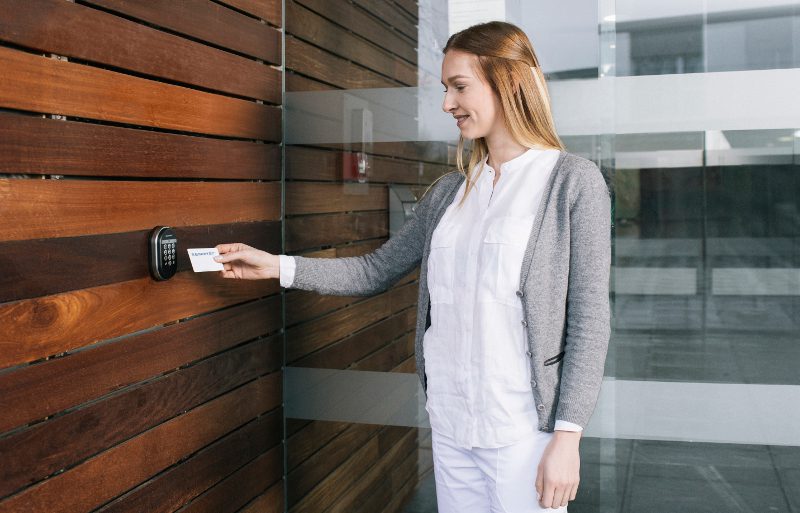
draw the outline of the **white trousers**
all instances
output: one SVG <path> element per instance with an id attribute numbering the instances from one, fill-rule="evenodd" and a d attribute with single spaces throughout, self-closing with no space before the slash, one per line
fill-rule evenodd
<path id="1" fill-rule="evenodd" d="M 456 446 L 450 438 L 432 431 L 432 450 L 438 507 L 438 513 L 567 513 L 567 507 L 543 508 L 539 503 L 535 486 L 538 465 L 543 453 L 554 433 L 540 431 L 512 445 L 498 448 L 477 448 L 466 449 Z"/>

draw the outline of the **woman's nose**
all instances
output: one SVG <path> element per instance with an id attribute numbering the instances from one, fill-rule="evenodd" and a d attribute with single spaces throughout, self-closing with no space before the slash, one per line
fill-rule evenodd
<path id="1" fill-rule="evenodd" d="M 446 92 L 444 98 L 442 105 L 442 110 L 447 113 L 448 112 L 455 108 L 452 101 L 449 100 L 449 96 Z"/>

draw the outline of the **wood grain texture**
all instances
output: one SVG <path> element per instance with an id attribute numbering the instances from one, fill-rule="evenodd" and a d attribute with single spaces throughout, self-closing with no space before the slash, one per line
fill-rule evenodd
<path id="1" fill-rule="evenodd" d="M 284 509 L 284 498 L 283 496 L 284 484 L 282 480 L 271 486 L 261 495 L 256 498 L 239 513 L 283 513 Z"/>
<path id="2" fill-rule="evenodd" d="M 34 3 L 23 0 L 4 0 L 0 5 L 0 40 L 46 52 L 106 65 L 184 84 L 276 103 L 281 103 L 280 71 L 273 67 L 220 50 L 85 6 L 61 0 L 38 0 Z"/>
<path id="3" fill-rule="evenodd" d="M 248 13 L 266 21 L 272 25 L 279 27 L 281 26 L 281 0 L 222 0 L 222 3 Z"/>
<path id="4" fill-rule="evenodd" d="M 280 219 L 280 183 L 211 182 L 175 182 L 0 179 L 0 218 L 15 220 L 0 225 L 0 240 L 19 240 L 126 232 L 152 228 L 161 225 L 177 227 Z"/>
<path id="5" fill-rule="evenodd" d="M 342 165 L 344 151 L 330 150 L 296 146 L 288 146 L 286 150 L 286 178 L 292 180 L 342 181 L 343 172 Z M 453 166 L 442 165 L 403 158 L 388 158 L 375 154 L 370 154 L 370 167 L 367 174 L 367 183 L 394 183 L 426 185 L 431 183 L 439 176 L 453 170 Z"/>
<path id="6" fill-rule="evenodd" d="M 56 120 L 41 117 L 0 112 L 0 165 L 6 174 L 47 174 L 89 176 L 160 178 L 203 178 L 280 180 L 281 173 L 280 145 L 182 135 L 72 121 Z"/>
<path id="7" fill-rule="evenodd" d="M 302 74 L 345 89 L 379 88 L 384 87 L 396 87 L 404 85 L 397 81 L 387 78 L 361 66 L 352 63 L 291 36 L 286 36 L 286 69 Z"/>
<path id="8" fill-rule="evenodd" d="M 206 402 L 267 372 L 279 370 L 281 357 L 280 336 L 256 341 L 156 379 L 138 387 L 134 386 L 108 398 L 44 422 L 0 440 L 4 458 L 9 464 L 3 466 L 0 497 L 25 486 L 35 483 L 61 469 L 71 467 L 89 457 Z"/>
<path id="9" fill-rule="evenodd" d="M 361 447 L 378 433 L 380 426 L 371 424 L 352 424 L 334 439 L 312 455 L 301 464 L 287 474 L 287 503 L 290 509 L 305 496 L 328 475 L 347 460 L 351 455 L 354 448 Z"/>
<path id="10" fill-rule="evenodd" d="M 191 454 L 252 419 L 278 406 L 281 400 L 280 373 L 273 373 L 206 403 L 127 441 L 99 454 L 83 463 L 0 502 L 0 513 L 56 511 L 67 513 L 82 513 L 100 506 L 148 478 L 176 463 L 187 454 Z"/>
<path id="11" fill-rule="evenodd" d="M 260 494 L 266 491 L 271 484 L 281 477 L 283 464 L 282 446 L 278 445 L 266 453 L 258 457 L 228 477 L 193 501 L 181 511 L 185 513 L 234 513 Z"/>
<path id="12" fill-rule="evenodd" d="M 286 228 L 286 234 L 285 251 L 293 251 L 326 245 L 333 245 L 355 240 L 388 236 L 388 212 L 357 212 L 355 213 L 323 215 L 311 215 L 288 218 L 285 222 Z"/>
<path id="13" fill-rule="evenodd" d="M 294 0 L 298 3 L 323 16 L 329 20 L 412 64 L 417 65 L 417 54 L 416 45 L 406 37 L 391 30 L 385 23 L 366 12 L 351 2 L 331 2 L 327 0 Z"/>
<path id="14" fill-rule="evenodd" d="M 416 87 L 418 80 L 418 73 L 415 66 L 395 57 L 379 47 L 330 22 L 312 11 L 293 1 L 289 0 L 286 4 L 286 31 L 293 36 L 325 49 L 330 52 L 388 77 L 404 85 Z"/>
<path id="15" fill-rule="evenodd" d="M 25 299 L 148 277 L 148 250 L 150 229 L 143 231 L 73 237 L 0 242 L 0 302 Z M 178 238 L 177 264 L 179 272 L 190 270 L 191 265 L 185 248 L 213 247 L 224 242 L 241 242 L 274 254 L 281 253 L 281 227 L 279 221 L 181 227 L 173 228 Z M 92 272 L 76 272 L 81 269 L 92 269 Z"/>
<path id="16" fill-rule="evenodd" d="M 239 343 L 281 329 L 281 302 L 278 296 L 226 309 L 59 358 L 0 374 L 0 408 L 4 413 L 0 420 L 0 433 L 95 399 L 135 383 L 231 348 Z"/>
<path id="17" fill-rule="evenodd" d="M 294 182 L 285 184 L 285 213 L 289 215 L 310 214 L 357 211 L 382 210 L 388 209 L 388 191 L 385 186 L 353 183 L 340 184 L 332 183 L 325 184 L 301 182 Z"/>
<path id="18" fill-rule="evenodd" d="M 280 31 L 255 19 L 208 0 L 184 0 L 177 2 L 170 0 L 86 0 L 87 3 L 129 16 L 214 45 L 280 65 Z M 271 16 L 275 16 L 275 8 L 264 6 L 271 11 Z M 234 6 L 236 2 L 228 2 Z"/>
<path id="19" fill-rule="evenodd" d="M 282 408 L 278 409 L 249 423 L 194 455 L 180 465 L 172 468 L 119 499 L 100 509 L 97 513 L 171 513 L 219 483 L 220 477 L 233 474 L 240 468 L 253 463 L 263 455 L 265 461 L 258 463 L 266 463 L 263 469 L 266 473 L 260 478 L 264 482 L 275 482 L 275 473 L 279 479 L 282 468 L 281 454 Z M 241 501 L 246 498 L 232 495 L 233 500 Z"/>
<path id="20" fill-rule="evenodd" d="M 412 18 L 408 13 L 401 9 L 395 3 L 384 0 L 353 0 L 355 4 L 359 6 L 367 12 L 387 25 L 413 42 L 416 43 L 418 38 L 417 25 L 417 20 Z"/>
<path id="21" fill-rule="evenodd" d="M 362 329 L 392 314 L 398 310 L 406 308 L 415 303 L 417 294 L 417 286 L 413 284 L 397 288 L 342 309 L 321 318 L 286 330 L 287 342 L 286 364 L 292 364 L 296 360 Z"/>
<path id="22" fill-rule="evenodd" d="M 97 287 L 40 298 L 0 305 L 0 323 L 4 327 L 0 341 L 0 369 L 32 361 L 90 345 L 94 343 L 265 296 L 278 292 L 280 286 L 276 280 L 238 281 L 220 278 L 217 273 L 203 273 L 199 275 L 182 271 L 166 282 L 156 282 L 148 278 Z"/>
<path id="23" fill-rule="evenodd" d="M 384 349 L 391 347 L 390 342 L 400 334 L 406 333 L 415 328 L 416 314 L 415 307 L 410 307 L 372 325 L 293 362 L 293 366 L 308 368 L 367 370 L 380 370 L 389 371 L 394 365 L 380 365 L 369 359 L 363 360 L 371 355 L 375 358 L 380 358 Z M 400 359 L 407 357 L 407 351 L 401 351 Z M 397 360 L 394 366 L 401 362 Z"/>
<path id="24" fill-rule="evenodd" d="M 205 92 L 98 68 L 44 57 L 0 46 L 0 61 L 4 65 L 5 79 L 0 82 L 0 107 L 87 118 L 182 131 L 272 141 L 280 140 L 280 108 Z"/>

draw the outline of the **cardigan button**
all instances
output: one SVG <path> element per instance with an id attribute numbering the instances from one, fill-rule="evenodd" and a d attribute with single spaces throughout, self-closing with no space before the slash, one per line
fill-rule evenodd
<path id="1" fill-rule="evenodd" d="M 532 387 L 534 388 L 538 385 L 537 384 L 535 380 L 531 380 Z"/>
<path id="2" fill-rule="evenodd" d="M 516 293 L 516 294 L 518 297 L 522 297 L 523 296 L 523 292 L 521 290 L 517 290 Z"/>
<path id="3" fill-rule="evenodd" d="M 523 319 L 521 322 L 521 323 L 523 326 L 527 326 L 527 322 Z"/>
<path id="4" fill-rule="evenodd" d="M 532 357 L 532 353 L 530 350 L 526 352 L 527 356 L 530 358 Z"/>
<path id="5" fill-rule="evenodd" d="M 545 408 L 546 407 L 542 404 L 539 404 L 537 407 L 538 410 L 544 410 Z"/>

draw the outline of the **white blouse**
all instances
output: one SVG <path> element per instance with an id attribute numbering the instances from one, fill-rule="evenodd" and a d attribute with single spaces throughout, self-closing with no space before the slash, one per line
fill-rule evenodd
<path id="1" fill-rule="evenodd" d="M 428 282 L 431 298 L 431 325 L 426 331 L 423 344 L 427 382 L 427 409 L 432 429 L 453 438 L 460 446 L 492 448 L 512 444 L 536 432 L 538 419 L 531 386 L 531 374 L 521 301 L 517 294 L 523 257 L 545 184 L 559 156 L 559 150 L 528 149 L 525 153 L 501 165 L 500 177 L 494 186 L 495 171 L 483 159 L 484 169 L 461 209 L 455 209 L 466 191 L 464 181 L 433 232 L 428 263 Z M 581 426 L 557 419 L 555 429 L 579 431 Z"/>
<path id="2" fill-rule="evenodd" d="M 525 153 L 503 164 L 497 184 L 493 185 L 495 171 L 483 159 L 484 169 L 460 211 L 455 208 L 463 196 L 466 182 L 462 184 L 433 232 L 428 263 L 428 283 L 431 301 L 431 325 L 425 332 L 423 343 L 427 382 L 427 410 L 432 429 L 454 439 L 460 446 L 492 448 L 511 444 L 536 432 L 538 421 L 531 385 L 531 376 L 521 301 L 517 296 L 522 260 L 545 184 L 559 156 L 559 150 L 528 149 Z M 291 287 L 295 271 L 294 258 L 280 254 L 280 285 Z M 576 424 L 557 419 L 555 425 L 556 430 L 580 431 L 584 428 Z"/>

